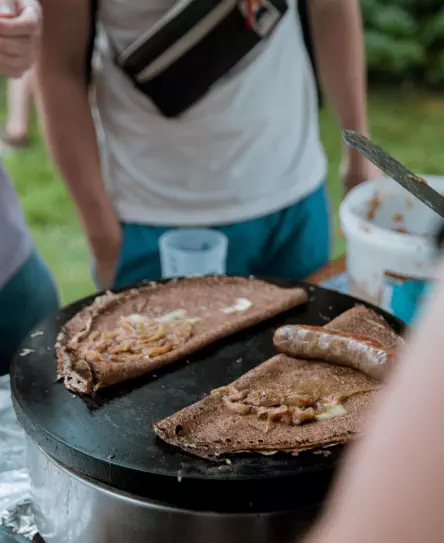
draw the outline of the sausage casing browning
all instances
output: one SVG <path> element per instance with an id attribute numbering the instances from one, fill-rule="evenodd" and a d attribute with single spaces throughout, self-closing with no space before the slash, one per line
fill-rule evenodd
<path id="1" fill-rule="evenodd" d="M 279 328 L 274 334 L 274 344 L 278 351 L 296 358 L 329 362 L 355 369 L 378 381 L 382 381 L 393 364 L 395 354 L 378 343 L 363 336 L 328 330 L 322 327 L 297 325 L 289 325 Z"/>

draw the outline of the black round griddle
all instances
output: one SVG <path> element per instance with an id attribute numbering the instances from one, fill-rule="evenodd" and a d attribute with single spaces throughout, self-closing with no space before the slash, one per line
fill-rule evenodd
<path id="1" fill-rule="evenodd" d="M 17 356 L 11 369 L 11 384 L 14 405 L 19 419 L 28 434 L 48 453 L 61 463 L 89 477 L 121 490 L 180 507 L 221 511 L 267 511 L 300 507 L 319 502 L 326 492 L 334 469 L 341 455 L 342 447 L 333 447 L 328 456 L 308 452 L 293 456 L 284 453 L 270 456 L 252 454 L 233 456 L 230 464 L 215 464 L 192 456 L 161 441 L 152 430 L 152 424 L 201 399 L 213 389 L 227 384 L 275 354 L 272 339 L 275 328 L 286 323 L 322 325 L 360 302 L 353 298 L 315 286 L 306 286 L 310 294 L 310 302 L 278 317 L 218 342 L 186 360 L 171 365 L 150 375 L 98 392 L 91 399 L 75 396 L 56 380 L 55 340 L 63 324 L 82 308 L 91 303 L 93 296 L 74 303 L 48 318 L 29 335 L 21 347 L 33 351 L 25 356 Z M 402 332 L 403 325 L 399 320 L 373 307 L 384 316 L 396 332 Z"/>

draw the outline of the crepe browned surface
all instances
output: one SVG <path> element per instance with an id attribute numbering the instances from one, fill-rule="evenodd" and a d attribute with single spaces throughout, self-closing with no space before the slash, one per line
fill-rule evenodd
<path id="1" fill-rule="evenodd" d="M 353 334 L 358 334 L 373 340 L 379 343 L 388 350 L 398 351 L 404 346 L 404 339 L 393 331 L 391 327 L 383 317 L 377 313 L 363 306 L 357 306 L 351 310 L 345 312 L 324 326 L 326 329 Z"/>
<path id="2" fill-rule="evenodd" d="M 379 393 L 373 391 L 352 396 L 343 402 L 347 415 L 297 426 L 277 424 L 267 433 L 267 421 L 259 420 L 255 414 L 241 415 L 232 412 L 225 406 L 223 391 L 217 391 L 199 402 L 155 424 L 154 429 L 162 439 L 195 455 L 214 460 L 223 455 L 245 452 L 270 452 L 275 451 L 294 452 L 344 443 L 362 432 L 365 414 Z M 242 376 L 231 384 L 239 391 L 291 386 L 299 391 L 327 396 L 354 390 L 375 387 L 376 381 L 355 370 L 322 362 L 299 360 L 280 354 L 265 362 Z M 379 342 L 385 347 L 402 344 L 402 340 L 379 315 L 363 307 L 357 307 L 348 311 L 329 323 L 328 328 L 364 335 Z"/>
<path id="3" fill-rule="evenodd" d="M 307 292 L 300 288 L 282 288 L 259 279 L 221 276 L 188 278 L 164 283 L 154 283 L 118 294 L 108 293 L 99 297 L 89 306 L 79 312 L 72 320 L 67 323 L 58 338 L 56 346 L 58 375 L 63 378 L 66 387 L 74 392 L 86 393 L 140 376 L 184 357 L 219 339 L 268 319 L 308 301 Z M 115 328 L 120 317 L 137 314 L 156 319 L 177 311 L 186 311 L 186 318 L 193 321 L 191 336 L 167 354 L 123 362 L 112 360 L 92 360 L 80 353 L 79 345 L 88 341 L 92 333 L 109 331 Z M 244 310 L 227 313 L 222 310 L 233 306 L 238 299 L 248 300 L 252 305 Z"/>

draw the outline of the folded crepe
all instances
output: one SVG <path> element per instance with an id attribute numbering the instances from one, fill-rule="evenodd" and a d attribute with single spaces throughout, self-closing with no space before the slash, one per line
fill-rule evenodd
<path id="1" fill-rule="evenodd" d="M 315 448 L 332 446 L 346 442 L 362 432 L 365 414 L 377 397 L 378 383 L 362 373 L 353 369 L 318 361 L 298 360 L 283 354 L 279 354 L 250 371 L 226 387 L 217 390 L 199 402 L 155 424 L 154 429 L 160 438 L 195 455 L 212 460 L 218 460 L 221 456 L 245 452 L 256 452 L 269 454 L 279 451 L 292 453 Z M 241 395 L 257 393 L 261 391 L 273 391 L 292 390 L 304 394 L 327 398 L 343 397 L 340 416 L 326 417 L 299 425 L 288 425 L 278 422 L 270 428 L 268 420 L 261 420 L 257 413 L 239 414 L 230 409 L 226 393 L 230 391 Z M 358 334 L 378 342 L 386 348 L 396 350 L 403 346 L 403 341 L 381 316 L 360 305 L 344 313 L 326 325 L 328 329 Z"/>
<path id="2" fill-rule="evenodd" d="M 65 386 L 73 392 L 84 394 L 140 376 L 189 355 L 215 341 L 277 315 L 307 301 L 309 295 L 301 288 L 282 288 L 259 279 L 221 276 L 217 277 L 199 277 L 176 280 L 165 283 L 153 283 L 118 294 L 109 292 L 96 298 L 93 303 L 76 314 L 65 326 L 59 336 L 56 345 L 58 378 L 63 378 Z"/>

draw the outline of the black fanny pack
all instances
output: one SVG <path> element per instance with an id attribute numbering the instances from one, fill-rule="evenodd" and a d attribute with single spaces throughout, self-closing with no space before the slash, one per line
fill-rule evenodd
<path id="1" fill-rule="evenodd" d="M 288 9 L 286 0 L 189 0 L 178 4 L 157 24 L 122 52 L 116 55 L 116 63 L 130 78 L 138 89 L 150 98 L 165 117 L 177 117 L 193 105 L 209 90 L 211 86 L 229 71 L 259 43 L 270 35 Z"/>

